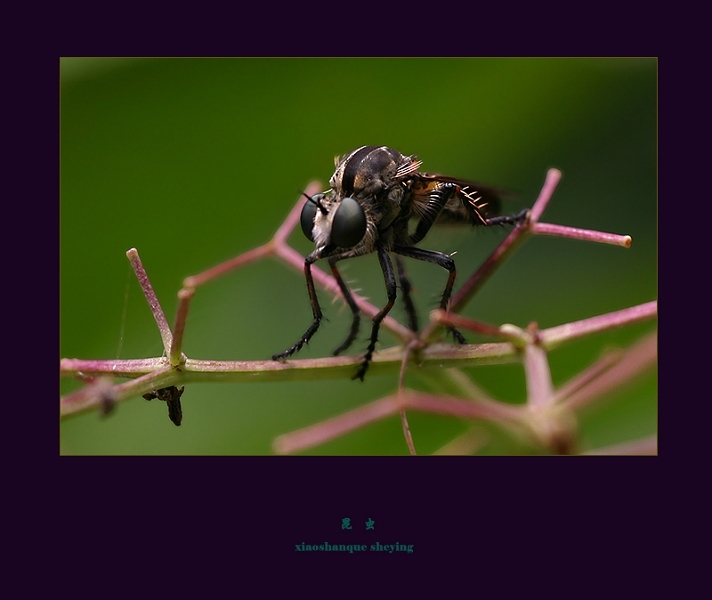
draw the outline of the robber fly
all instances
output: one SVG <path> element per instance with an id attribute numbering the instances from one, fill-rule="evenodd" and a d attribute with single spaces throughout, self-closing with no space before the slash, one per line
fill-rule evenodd
<path id="1" fill-rule="evenodd" d="M 377 343 L 380 324 L 391 309 L 396 299 L 396 278 L 388 253 L 395 254 L 397 268 L 410 328 L 417 332 L 417 320 L 401 256 L 434 263 L 448 270 L 449 275 L 439 306 L 447 310 L 456 275 L 455 263 L 451 257 L 443 253 L 415 247 L 426 235 L 436 221 L 488 226 L 518 223 L 527 217 L 527 209 L 514 216 L 499 216 L 500 200 L 497 191 L 473 183 L 446 176 L 418 172 L 422 162 L 386 146 L 363 146 L 341 158 L 335 158 L 336 169 L 330 180 L 331 189 L 307 198 L 301 214 L 301 227 L 306 237 L 315 243 L 316 249 L 306 257 L 304 266 L 307 286 L 314 320 L 298 342 L 283 352 L 273 355 L 274 360 L 284 359 L 299 351 L 312 337 L 319 327 L 323 316 L 317 297 L 310 266 L 322 257 L 328 259 L 331 271 L 353 315 L 351 329 L 345 341 L 333 353 L 337 355 L 349 348 L 358 335 L 360 323 L 360 311 L 336 266 L 337 261 L 376 252 L 385 278 L 388 302 L 373 318 L 369 344 L 358 371 L 353 378 L 364 379 Z M 450 329 L 458 343 L 466 343 L 463 337 L 455 328 Z M 410 221 L 417 220 L 414 231 L 409 231 Z"/>

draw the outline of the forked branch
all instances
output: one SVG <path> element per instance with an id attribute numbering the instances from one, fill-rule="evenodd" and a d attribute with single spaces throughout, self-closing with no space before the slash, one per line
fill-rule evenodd
<path id="1" fill-rule="evenodd" d="M 290 452 L 310 447 L 370 422 L 400 412 L 410 451 L 416 453 L 405 415 L 406 409 L 449 414 L 460 417 L 494 420 L 532 439 L 552 452 L 569 453 L 576 450 L 574 412 L 655 362 L 655 338 L 647 338 L 628 351 L 610 354 L 556 391 L 552 386 L 546 352 L 565 342 L 606 329 L 654 318 L 658 312 L 656 301 L 540 331 L 534 323 L 524 329 L 509 325 L 498 327 L 466 319 L 456 314 L 512 252 L 531 235 L 554 235 L 630 248 L 631 237 L 538 222 L 561 177 L 559 170 L 551 169 L 527 220 L 515 227 L 486 261 L 453 296 L 450 311 L 434 310 L 429 323 L 419 335 L 387 315 L 381 325 L 401 340 L 401 344 L 373 354 L 373 372 L 400 372 L 397 393 L 350 412 L 275 440 L 276 452 Z M 270 242 L 184 280 L 172 332 L 135 248 L 126 252 L 157 324 L 166 356 L 139 360 L 86 360 L 65 358 L 60 360 L 60 374 L 89 382 L 84 387 L 60 398 L 60 415 L 65 416 L 99 407 L 108 413 L 117 402 L 143 395 L 162 397 L 158 390 L 203 381 L 267 381 L 348 377 L 361 360 L 357 356 L 277 361 L 217 361 L 189 359 L 181 349 L 191 300 L 197 288 L 244 265 L 267 256 L 275 256 L 301 272 L 305 259 L 286 242 L 297 223 L 305 200 L 301 197 Z M 527 405 L 515 406 L 484 397 L 470 399 L 431 395 L 404 388 L 405 371 L 413 361 L 427 369 L 430 363 L 448 367 L 521 361 L 527 375 L 528 395 Z M 502 340 L 494 343 L 457 345 L 435 343 L 442 326 L 464 328 Z M 344 298 L 335 277 L 313 265 L 313 280 L 332 296 Z M 353 297 L 360 310 L 372 317 L 380 310 L 355 292 Z M 322 188 L 316 181 L 308 186 L 304 194 L 311 197 Z M 629 448 L 651 448 L 650 441 Z M 463 379 L 452 370 L 453 381 Z M 115 378 L 130 379 L 118 384 Z"/>

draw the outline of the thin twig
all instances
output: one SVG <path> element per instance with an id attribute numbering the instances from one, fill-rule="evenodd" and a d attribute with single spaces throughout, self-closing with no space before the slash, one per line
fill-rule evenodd
<path id="1" fill-rule="evenodd" d="M 627 248 L 631 248 L 632 240 L 631 236 L 614 234 L 597 231 L 545 223 L 537 223 L 532 226 L 531 233 L 538 235 L 554 236 L 613 245 Z"/>
<path id="2" fill-rule="evenodd" d="M 360 356 L 334 356 L 321 358 L 292 360 L 284 362 L 272 361 L 223 361 L 187 359 L 180 366 L 180 370 L 174 370 L 163 378 L 163 387 L 201 382 L 248 382 L 330 379 L 342 379 L 350 376 L 362 360 Z M 418 357 L 424 364 L 431 363 L 447 367 L 457 365 L 462 367 L 479 364 L 503 364 L 517 360 L 515 352 L 511 344 L 490 344 L 459 346 L 448 344 L 433 344 L 422 351 Z M 61 375 L 67 377 L 82 373 L 84 377 L 95 377 L 107 375 L 118 377 L 145 377 L 171 368 L 167 358 L 159 357 L 150 359 L 102 361 L 98 360 L 64 359 L 60 361 Z M 374 355 L 370 371 L 373 375 L 398 371 L 402 367 L 403 347 L 397 346 L 379 352 Z M 61 415 L 66 416 L 87 410 L 97 405 L 91 403 L 73 404 L 70 396 L 60 397 Z M 127 399 L 126 395 L 121 395 L 116 401 Z"/>
<path id="3" fill-rule="evenodd" d="M 149 391 L 169 386 L 175 376 L 175 372 L 169 364 L 161 369 L 121 384 L 115 385 L 111 388 L 112 394 L 112 402 L 118 402 L 122 400 L 139 396 Z M 66 416 L 84 411 L 103 404 L 106 391 L 102 386 L 90 385 L 60 398 L 60 416 Z"/>
<path id="4" fill-rule="evenodd" d="M 525 238 L 526 224 L 520 224 L 512 230 L 502 242 L 486 260 L 474 275 L 468 279 L 453 297 L 450 308 L 451 311 L 456 312 L 460 310 L 476 293 L 493 274 L 496 270 L 504 261 L 519 245 Z"/>
<path id="5" fill-rule="evenodd" d="M 195 293 L 195 289 L 181 289 L 178 293 L 179 302 L 174 329 L 174 333 L 173 342 L 171 346 L 169 358 L 172 366 L 175 367 L 186 361 L 186 357 L 182 352 L 182 347 L 183 337 L 190 301 Z"/>
<path id="6" fill-rule="evenodd" d="M 606 395 L 618 389 L 623 384 L 629 382 L 637 376 L 656 364 L 657 360 L 657 332 L 653 332 L 637 342 L 627 350 L 619 361 L 562 402 L 560 404 L 570 410 L 579 410 L 593 401 Z"/>
<path id="7" fill-rule="evenodd" d="M 455 313 L 447 312 L 441 309 L 434 309 L 430 315 L 431 321 L 435 322 L 442 325 L 447 325 L 458 328 L 465 329 L 487 336 L 501 338 L 509 341 L 518 346 L 523 346 L 526 341 L 521 331 L 517 332 L 512 330 L 512 328 L 498 327 L 463 317 Z"/>
<path id="8" fill-rule="evenodd" d="M 407 418 L 405 406 L 401 406 L 399 409 L 401 420 L 402 427 L 404 432 L 404 436 L 411 456 L 417 455 L 412 435 Z"/>
<path id="9" fill-rule="evenodd" d="M 526 346 L 524 352 L 524 366 L 527 385 L 527 402 L 530 406 L 538 409 L 545 408 L 553 404 L 553 386 L 551 378 L 551 374 L 546 350 L 539 345 L 536 339 L 531 340 Z M 535 324 L 528 329 L 533 338 L 536 338 L 537 333 Z"/>
<path id="10" fill-rule="evenodd" d="M 292 360 L 287 362 L 265 361 L 219 361 L 186 359 L 181 366 L 181 373 L 176 373 L 165 385 L 179 385 L 189 381 L 275 381 L 289 379 L 340 378 L 346 376 L 361 361 L 358 356 Z M 466 345 L 432 344 L 418 351 L 418 361 L 425 366 L 432 363 L 445 367 L 491 364 L 502 364 L 517 361 L 518 351 L 510 342 Z M 63 377 L 80 375 L 86 379 L 106 375 L 135 378 L 151 374 L 166 367 L 166 358 L 127 360 L 101 360 L 61 359 L 60 364 L 60 373 Z M 375 374 L 398 369 L 403 374 L 404 347 L 393 347 L 374 354 L 372 369 Z M 649 308 L 642 311 L 618 311 L 626 318 L 634 319 L 649 313 Z M 61 411 L 63 415 L 72 414 L 92 407 L 88 404 Z M 557 333 L 556 338 L 558 342 L 564 341 L 563 333 Z M 565 326 L 551 329 L 563 331 Z M 543 336 L 548 330 L 544 330 L 538 335 Z M 62 405 L 67 404 L 66 399 L 62 398 Z M 617 316 L 615 322 L 623 324 Z M 569 333 L 580 331 L 574 328 Z"/>
<path id="11" fill-rule="evenodd" d="M 496 421 L 518 421 L 523 415 L 522 408 L 494 401 L 475 401 L 408 390 L 404 390 L 401 394 L 390 395 L 353 410 L 290 433 L 279 436 L 275 441 L 273 447 L 276 453 L 288 454 L 315 446 L 360 428 L 367 424 L 398 413 L 402 406 L 425 412 L 455 416 L 462 418 L 475 418 Z"/>
<path id="12" fill-rule="evenodd" d="M 265 244 L 237 256 L 198 274 L 185 278 L 183 283 L 184 289 L 189 289 L 196 288 L 217 278 L 248 263 L 269 255 L 273 252 L 272 244 Z"/>
<path id="13" fill-rule="evenodd" d="M 524 234 L 529 232 L 532 226 L 537 223 L 549 202 L 561 178 L 561 172 L 556 169 L 548 169 L 544 184 L 537 199 L 532 207 L 529 217 L 528 222 L 521 223 L 511 231 L 505 239 L 486 260 L 474 275 L 470 277 L 454 296 L 450 308 L 455 313 L 466 304 L 503 262 L 526 238 Z"/>
<path id="14" fill-rule="evenodd" d="M 583 388 L 609 368 L 619 361 L 624 354 L 622 350 L 614 350 L 609 352 L 594 363 L 568 381 L 555 392 L 553 402 L 557 403 L 569 397 Z"/>
<path id="15" fill-rule="evenodd" d="M 167 320 L 144 268 L 136 247 L 125 252 L 135 273 L 158 327 L 162 338 L 165 351 L 168 356 L 172 343 L 172 335 Z"/>
<path id="16" fill-rule="evenodd" d="M 652 301 L 643 304 L 593 317 L 542 330 L 539 334 L 543 345 L 548 349 L 553 349 L 565 341 L 570 341 L 592 333 L 603 331 L 634 323 L 651 319 L 657 317 L 657 301 Z"/>
<path id="17" fill-rule="evenodd" d="M 552 168 L 547 171 L 543 186 L 531 210 L 530 223 L 538 223 L 542 215 L 549 203 L 562 177 L 562 173 L 558 169 Z"/>
<path id="18" fill-rule="evenodd" d="M 398 406 L 392 395 L 381 399 L 343 414 L 287 434 L 282 435 L 276 438 L 273 444 L 274 451 L 279 454 L 288 454 L 306 449 L 321 444 L 378 420 L 394 414 L 398 411 Z"/>
<path id="19" fill-rule="evenodd" d="M 405 397 L 406 405 L 410 408 L 432 413 L 450 415 L 465 418 L 474 418 L 495 421 L 517 421 L 522 417 L 523 407 L 492 400 L 470 400 L 409 390 Z"/>
<path id="20" fill-rule="evenodd" d="M 399 375 L 397 392 L 397 396 L 399 400 L 399 409 L 404 436 L 411 455 L 417 455 L 412 435 L 409 425 L 406 413 L 405 404 L 401 400 L 404 389 L 405 375 L 409 361 L 414 349 L 414 344 L 417 340 L 405 345 Z"/>

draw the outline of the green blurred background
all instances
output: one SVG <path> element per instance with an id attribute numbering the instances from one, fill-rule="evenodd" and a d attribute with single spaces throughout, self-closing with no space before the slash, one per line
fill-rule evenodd
<path id="1" fill-rule="evenodd" d="M 547 327 L 635 305 L 657 298 L 656 154 L 657 62 L 651 59 L 61 59 L 60 356 L 105 359 L 161 356 L 161 339 L 124 253 L 136 246 L 171 324 L 182 279 L 268 241 L 310 180 L 329 181 L 334 158 L 364 144 L 385 144 L 424 160 L 423 170 L 476 180 L 518 192 L 507 213 L 533 204 L 549 166 L 562 169 L 564 177 L 542 221 L 632 235 L 631 249 L 542 237 L 529 239 L 470 303 L 463 313 L 487 322 Z M 343 412 L 394 391 L 396 375 L 368 376 L 365 382 L 341 381 L 190 385 L 183 396 L 184 421 L 180 429 L 169 422 L 165 404 L 135 399 L 121 403 L 111 417 L 101 419 L 94 411 L 60 421 L 60 452 L 67 454 L 270 454 L 274 437 Z M 303 275 L 272 258 L 252 264 L 197 290 L 188 319 L 184 350 L 191 359 L 262 360 L 292 344 L 312 320 Z M 652 372 L 580 416 L 583 450 L 657 432 L 657 375 Z M 652 322 L 596 335 L 553 351 L 550 358 L 555 385 L 563 383 L 611 347 L 628 345 L 656 326 Z M 505 235 L 505 231 L 461 229 L 433 232 L 419 246 L 457 254 L 458 282 L 466 279 Z M 408 454 L 399 418 L 393 417 L 311 450 L 305 454 Z M 410 425 L 419 454 L 431 453 L 473 425 L 448 417 L 409 413 Z M 520 365 L 468 368 L 474 380 L 496 398 L 516 403 L 524 402 L 524 374 Z M 328 320 L 300 357 L 328 356 L 348 332 L 350 314 L 321 294 Z M 377 305 L 385 303 L 384 282 L 374 255 L 343 263 L 344 276 Z M 408 262 L 422 321 L 436 304 L 447 274 L 433 265 Z M 491 439 L 482 454 L 527 452 L 490 426 L 477 425 Z M 312 246 L 298 230 L 290 239 L 304 255 Z M 365 324 L 352 353 L 364 350 L 369 326 Z M 78 382 L 61 380 L 60 393 L 78 388 Z M 423 386 L 415 369 L 407 383 Z M 383 332 L 381 348 L 396 342 Z M 391 314 L 403 320 L 399 302 Z"/>

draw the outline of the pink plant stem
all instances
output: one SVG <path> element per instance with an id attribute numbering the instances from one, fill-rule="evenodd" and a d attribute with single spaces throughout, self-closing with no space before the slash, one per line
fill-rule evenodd
<path id="1" fill-rule="evenodd" d="M 493 421 L 518 421 L 522 416 L 522 411 L 520 407 L 492 400 L 467 400 L 451 396 L 431 394 L 409 390 L 404 396 L 406 405 L 409 408 L 437 414 L 443 414 L 472 419 L 483 419 Z"/>
<path id="2" fill-rule="evenodd" d="M 405 345 L 399 374 L 397 394 L 399 400 L 403 397 L 405 376 L 412 351 L 413 351 L 413 344 L 418 343 L 417 339 Z M 401 400 L 399 408 L 403 432 L 411 455 L 417 455 L 411 431 L 410 430 L 404 403 Z"/>
<path id="3" fill-rule="evenodd" d="M 417 455 L 413 440 L 412 434 L 410 430 L 407 418 L 406 411 L 403 405 L 399 410 L 400 414 L 402 427 L 408 448 L 411 455 L 413 456 Z"/>
<path id="4" fill-rule="evenodd" d="M 621 359 L 624 354 L 620 349 L 608 352 L 593 364 L 588 367 L 582 372 L 575 376 L 558 389 L 555 394 L 554 403 L 558 402 L 572 395 L 582 389 Z"/>
<path id="5" fill-rule="evenodd" d="M 166 354 L 169 354 L 172 343 L 172 335 L 164 313 L 153 289 L 138 253 L 136 249 L 132 247 L 126 254 L 135 273 L 159 329 Z"/>
<path id="6" fill-rule="evenodd" d="M 497 327 L 461 316 L 455 313 L 450 313 L 446 312 L 441 309 L 436 309 L 431 312 L 431 319 L 440 324 L 450 325 L 457 328 L 470 330 L 483 335 L 509 340 L 518 345 L 521 345 L 522 337 Z"/>
<path id="7" fill-rule="evenodd" d="M 454 296 L 452 300 L 450 310 L 456 312 L 467 303 L 489 278 L 497 268 L 514 250 L 526 237 L 522 235 L 527 233 L 538 221 L 549 202 L 561 178 L 561 172 L 556 169 L 548 169 L 544 184 L 536 201 L 532 207 L 529 219 L 529 223 L 521 224 L 511 231 L 505 239 L 471 278 L 467 280 Z"/>
<path id="8" fill-rule="evenodd" d="M 165 365 L 165 360 L 161 358 L 138 359 L 94 360 L 64 358 L 60 360 L 60 376 L 65 377 L 70 377 L 74 376 L 78 373 L 83 373 L 85 377 L 95 377 L 103 375 L 112 375 L 122 377 L 138 377 L 152 372 L 160 368 Z"/>
<path id="9" fill-rule="evenodd" d="M 530 406 L 537 408 L 544 408 L 552 405 L 554 400 L 553 393 L 553 387 L 548 359 L 546 352 L 544 349 L 534 343 L 528 343 L 525 348 L 524 355 L 524 364 L 527 386 L 528 399 L 527 402 Z"/>
<path id="10" fill-rule="evenodd" d="M 60 407 L 60 415 L 65 416 L 86 410 L 102 403 L 103 398 L 110 392 L 112 403 L 139 395 L 151 389 L 159 389 L 166 386 L 175 375 L 172 367 L 166 366 L 161 369 L 121 384 L 112 386 L 105 377 L 99 378 L 96 383 L 88 385 L 76 391 L 61 398 Z"/>
<path id="11" fill-rule="evenodd" d="M 596 378 L 563 401 L 561 405 L 567 409 L 574 411 L 579 410 L 583 407 L 604 396 L 614 392 L 620 387 L 653 366 L 657 363 L 657 332 L 653 332 L 627 350 L 619 361 Z"/>
<path id="12" fill-rule="evenodd" d="M 465 418 L 478 418 L 496 421 L 516 421 L 522 417 L 522 410 L 517 407 L 494 401 L 474 401 L 446 396 L 435 395 L 408 390 L 399 395 L 390 395 L 348 412 L 325 420 L 317 424 L 277 437 L 273 445 L 275 453 L 286 454 L 306 449 L 326 442 L 370 423 L 398 413 L 403 406 L 425 412 L 450 415 Z"/>
<path id="13" fill-rule="evenodd" d="M 565 237 L 572 239 L 602 243 L 628 248 L 630 248 L 632 243 L 632 238 L 628 235 L 621 235 L 559 225 L 544 223 L 535 223 L 531 229 L 531 233 L 541 235 Z"/>
<path id="14" fill-rule="evenodd" d="M 274 253 L 280 248 L 288 248 L 286 241 L 299 220 L 302 208 L 306 198 L 297 201 L 284 221 L 275 234 L 270 242 L 217 265 L 200 273 L 186 278 L 183 284 L 185 288 L 195 288 L 221 276 L 246 264 Z M 311 182 L 305 191 L 308 196 L 312 196 L 320 191 L 322 185 L 318 182 Z"/>
<path id="15" fill-rule="evenodd" d="M 542 330 L 539 334 L 543 345 L 549 350 L 564 342 L 576 339 L 592 333 L 606 330 L 654 318 L 657 314 L 657 301 L 652 301 L 640 305 L 594 317 Z"/>
<path id="16" fill-rule="evenodd" d="M 194 294 L 194 288 L 189 289 L 182 289 L 178 292 L 179 304 L 174 329 L 173 341 L 171 346 L 169 358 L 172 366 L 175 367 L 185 361 L 185 357 L 182 352 L 182 343 L 190 301 Z"/>
<path id="17" fill-rule="evenodd" d="M 273 444 L 274 451 L 279 454 L 287 454 L 306 449 L 321 444 L 359 428 L 367 424 L 384 418 L 398 412 L 398 406 L 391 395 L 338 416 L 330 418 L 311 426 L 277 437 Z"/>
<path id="18" fill-rule="evenodd" d="M 530 218 L 530 223 L 537 223 L 548 205 L 561 179 L 562 175 L 558 169 L 552 168 L 547 171 L 544 184 L 535 203 L 532 207 Z"/>
<path id="19" fill-rule="evenodd" d="M 499 265 L 503 263 L 504 259 L 511 254 L 516 247 L 523 241 L 522 235 L 524 228 L 520 225 L 510 232 L 505 239 L 486 260 L 473 276 L 468 279 L 453 297 L 450 308 L 451 312 L 456 312 L 464 306 L 477 292 L 494 273 Z"/>
<path id="20" fill-rule="evenodd" d="M 186 278 L 183 283 L 184 289 L 194 288 L 198 287 L 248 263 L 269 255 L 273 252 L 271 244 L 266 244 L 251 250 L 200 273 Z"/>

